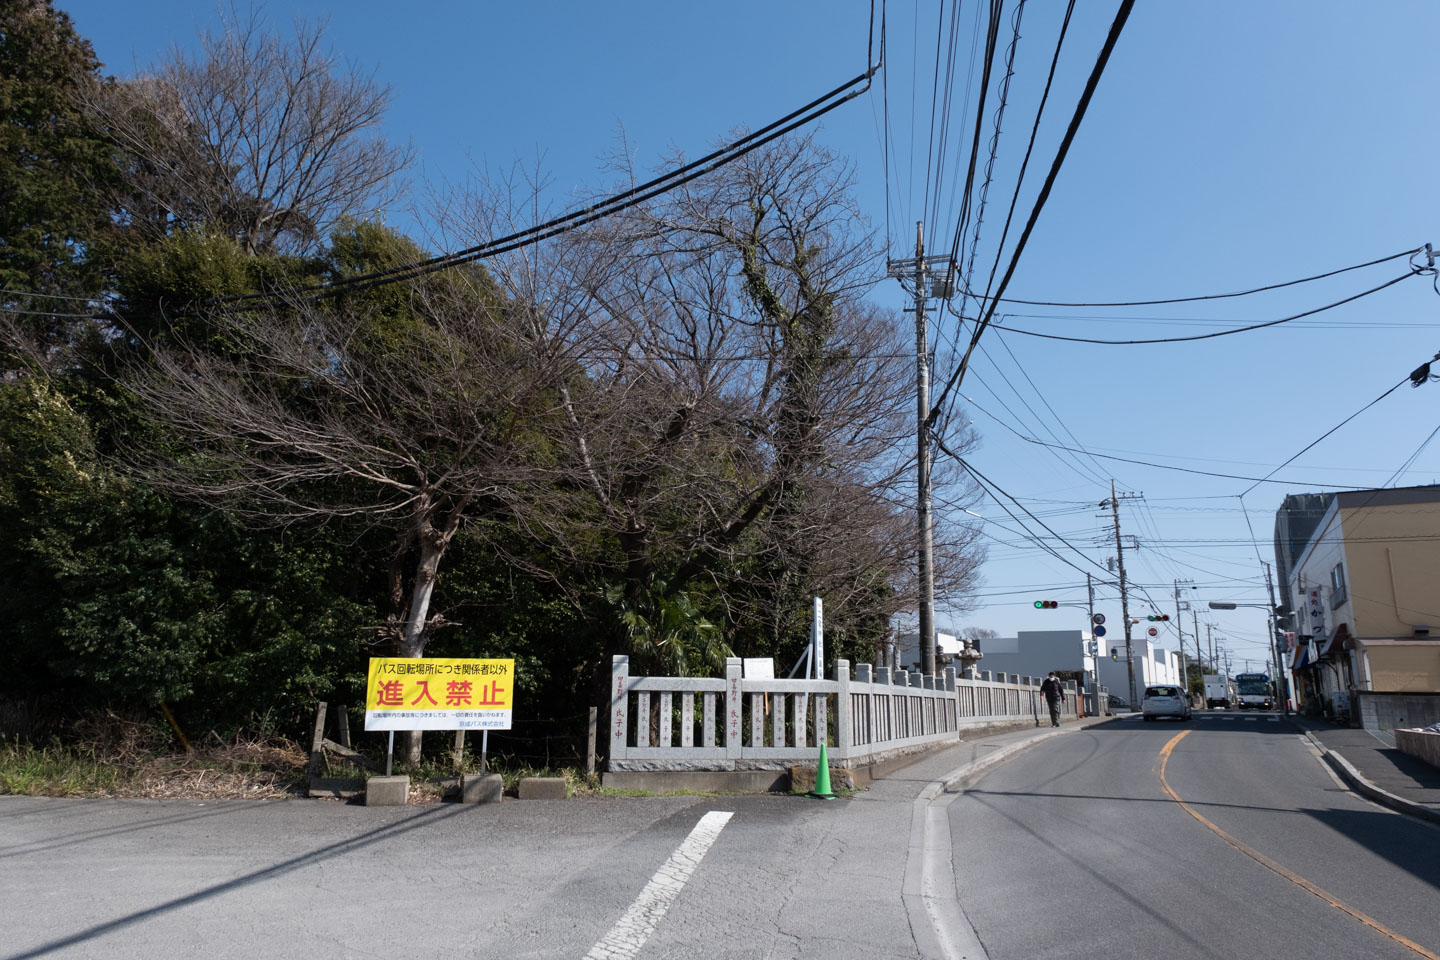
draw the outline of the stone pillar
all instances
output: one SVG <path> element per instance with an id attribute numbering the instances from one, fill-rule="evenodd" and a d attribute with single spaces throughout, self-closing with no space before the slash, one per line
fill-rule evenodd
<path id="1" fill-rule="evenodd" d="M 860 663 L 855 665 L 855 683 L 872 683 L 872 665 L 865 663 Z"/>
<path id="2" fill-rule="evenodd" d="M 850 665 L 848 660 L 838 658 L 835 662 L 834 678 L 838 686 L 836 697 L 836 744 L 834 754 L 837 759 L 847 762 L 852 752 L 852 739 L 851 722 L 852 712 L 850 692 Z"/>
<path id="3" fill-rule="evenodd" d="M 740 658 L 726 658 L 725 722 L 725 745 L 727 759 L 738 760 L 742 753 L 742 723 L 743 709 L 741 689 L 742 661 Z"/>
<path id="4" fill-rule="evenodd" d="M 610 711 L 610 719 L 611 729 L 609 755 L 609 760 L 623 760 L 627 757 L 628 699 L 629 675 L 628 656 L 614 655 L 612 662 L 612 678 L 610 687 L 612 700 Z"/>
<path id="5" fill-rule="evenodd" d="M 889 685 L 892 683 L 891 672 L 888 667 L 878 667 L 875 672 L 874 683 L 881 685 Z"/>

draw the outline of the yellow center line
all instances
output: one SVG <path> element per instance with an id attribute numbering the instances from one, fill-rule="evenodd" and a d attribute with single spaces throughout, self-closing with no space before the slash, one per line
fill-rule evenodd
<path id="1" fill-rule="evenodd" d="M 1187 730 L 1178 734 L 1166 743 L 1160 752 L 1160 783 L 1169 797 L 1194 818 L 1235 848 L 1268 869 L 1371 928 L 1429 960 L 1440 960 L 1440 956 L 1392 930 L 1368 915 L 1347 905 L 1328 892 L 1286 868 L 1233 836 L 1208 819 L 1184 801 L 1169 785 L 1165 775 L 1167 762 L 1173 749 L 1191 731 Z"/>

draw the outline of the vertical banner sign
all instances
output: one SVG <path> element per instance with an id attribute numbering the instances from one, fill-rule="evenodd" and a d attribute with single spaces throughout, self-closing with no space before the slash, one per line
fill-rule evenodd
<path id="1" fill-rule="evenodd" d="M 1320 588 L 1316 587 L 1309 590 L 1308 595 L 1308 610 L 1310 631 L 1312 635 L 1318 636 L 1325 633 L 1324 610 Z"/>
<path id="2" fill-rule="evenodd" d="M 420 730 L 486 730 L 511 728 L 514 690 L 514 660 L 505 659 L 370 658 L 365 711 L 366 731 Z"/>
<path id="3" fill-rule="evenodd" d="M 823 603 L 821 598 L 817 596 L 813 598 L 812 632 L 813 662 L 814 678 L 824 680 L 823 618 Z"/>

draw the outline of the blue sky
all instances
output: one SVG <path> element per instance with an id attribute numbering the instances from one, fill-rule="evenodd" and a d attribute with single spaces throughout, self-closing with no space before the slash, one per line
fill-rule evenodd
<path id="1" fill-rule="evenodd" d="M 1208 598 L 1262 603 L 1274 511 L 1286 493 L 1440 481 L 1440 442 L 1427 446 L 1401 475 L 1391 478 L 1436 428 L 1440 384 L 1400 388 L 1240 499 L 1252 482 L 1185 470 L 1261 478 L 1440 351 L 1439 296 L 1422 276 L 1311 319 L 1197 342 L 1128 346 L 1082 345 L 1003 332 L 1006 327 L 1099 339 L 1176 338 L 1277 319 L 1356 294 L 1406 272 L 1405 260 L 1258 296 L 1138 308 L 1069 309 L 1006 304 L 961 390 L 982 441 L 973 464 L 1067 542 L 1048 541 L 1070 564 L 1048 555 L 991 499 L 971 507 L 984 521 L 946 510 L 944 520 L 982 523 L 991 549 L 975 611 L 938 620 L 1001 631 L 1084 627 L 1082 610 L 1034 611 L 1033 599 L 1084 602 L 1084 570 L 1103 577 L 1109 522 L 1098 507 L 1113 477 L 1119 490 L 1145 494 L 1122 505 L 1122 532 L 1139 540 L 1126 554 L 1134 615 L 1148 612 L 1147 594 L 1174 616 L 1174 580 L 1195 580 L 1190 597 L 1239 661 L 1263 656 L 1263 612 L 1204 610 Z M 1349 266 L 1440 240 L 1432 182 L 1440 139 L 1432 112 L 1437 4 L 1217 0 L 1211 3 L 1137 3 L 1007 294 L 1022 299 L 1090 302 L 1166 298 L 1232 291 Z M 542 168 L 552 211 L 607 183 L 600 159 L 617 148 L 619 133 L 642 168 L 674 148 L 696 157 L 737 126 L 761 126 L 864 70 L 869 3 L 392 4 L 270 3 L 271 22 L 327 16 L 334 49 L 393 87 L 386 133 L 417 148 L 416 183 L 463 180 L 475 169 Z M 887 3 L 887 83 L 825 117 L 817 138 L 856 163 L 861 206 L 904 258 L 922 216 L 932 238 L 954 232 L 954 157 L 966 155 L 974 107 L 961 110 L 976 4 L 961 5 L 958 83 L 946 176 L 932 215 L 925 196 L 938 4 Z M 208 4 L 58 0 L 113 73 L 127 76 L 216 20 Z M 979 258 L 990 263 L 1065 6 L 1056 0 L 1027 3 Z M 1113 2 L 1078 3 L 1016 217 L 1028 212 L 1116 8 Z M 952 320 L 933 327 L 940 377 L 952 369 Z M 1072 456 L 1021 439 L 1027 437 L 1145 463 Z M 893 280 L 877 286 L 873 298 L 900 307 L 904 294 Z M 1116 591 L 1100 587 L 1096 607 L 1119 623 Z M 1051 536 L 1011 503 L 1030 533 Z M 889 171 L 881 138 L 888 99 Z M 1013 3 L 1006 3 L 1002 44 L 1009 41 Z M 393 219 L 410 230 L 424 223 L 400 212 Z"/>

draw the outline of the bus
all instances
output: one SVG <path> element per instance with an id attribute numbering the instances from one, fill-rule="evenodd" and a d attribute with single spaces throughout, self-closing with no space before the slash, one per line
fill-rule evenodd
<path id="1" fill-rule="evenodd" d="M 1275 705 L 1269 677 L 1263 673 L 1246 673 L 1235 675 L 1234 680 L 1236 685 L 1238 705 L 1241 709 L 1253 708 L 1260 709 L 1270 709 Z"/>

